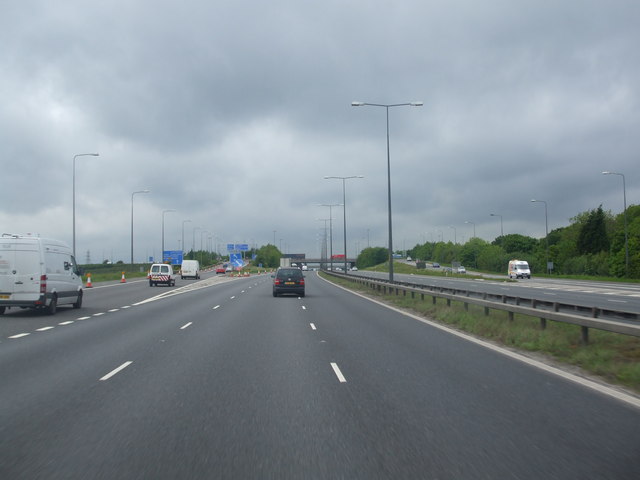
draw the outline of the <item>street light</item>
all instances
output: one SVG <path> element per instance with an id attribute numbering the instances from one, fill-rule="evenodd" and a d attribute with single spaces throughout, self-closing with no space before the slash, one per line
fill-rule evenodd
<path id="1" fill-rule="evenodd" d="M 183 220 L 182 223 L 182 253 L 184 258 L 185 249 L 184 238 L 184 227 L 185 223 L 190 222 L 191 222 L 190 218 L 189 220 Z"/>
<path id="2" fill-rule="evenodd" d="M 475 223 L 471 221 L 465 221 L 465 224 L 472 224 L 473 226 L 473 237 L 475 238 L 476 236 Z"/>
<path id="3" fill-rule="evenodd" d="M 72 187 L 73 207 L 72 221 L 73 225 L 72 224 L 73 238 L 73 255 L 75 259 L 76 253 L 76 236 L 75 205 L 75 172 L 76 158 L 80 156 L 99 156 L 99 153 L 83 153 L 74 155 L 73 160 L 73 171 L 72 175 L 73 183 Z"/>
<path id="4" fill-rule="evenodd" d="M 330 259 L 331 271 L 333 271 L 333 260 L 332 239 L 332 207 L 337 206 L 342 206 L 342 204 L 319 204 L 316 206 L 322 206 L 329 207 L 330 213 L 329 221 L 330 229 L 329 227 L 330 247 Z"/>
<path id="5" fill-rule="evenodd" d="M 543 203 L 545 208 L 545 232 L 546 246 L 547 268 L 547 273 L 551 274 L 550 273 L 549 260 L 548 239 L 548 221 L 547 202 L 542 200 L 540 200 L 532 199 L 531 202 L 536 203 Z"/>
<path id="6" fill-rule="evenodd" d="M 163 264 L 165 260 L 164 255 L 165 248 L 164 247 L 164 227 L 165 223 L 164 218 L 165 213 L 171 212 L 175 212 L 177 210 L 173 209 L 166 209 L 168 210 L 163 210 L 162 215 L 162 248 L 161 255 Z"/>
<path id="7" fill-rule="evenodd" d="M 134 220 L 134 202 L 133 204 L 134 195 L 142 193 L 150 193 L 150 190 L 146 190 L 136 191 L 132 193 L 131 198 L 131 264 L 135 263 L 134 262 L 133 245 Z"/>
<path id="8" fill-rule="evenodd" d="M 389 243 L 388 247 L 389 251 L 389 281 L 393 283 L 393 257 L 392 234 L 392 219 L 391 196 L 390 162 L 389 130 L 389 107 L 408 106 L 423 106 L 423 102 L 419 101 L 406 103 L 394 104 L 377 104 L 355 101 L 350 104 L 355 107 L 364 106 L 382 107 L 386 109 L 386 129 L 387 151 L 387 163 L 388 185 L 388 229 Z"/>
<path id="9" fill-rule="evenodd" d="M 624 208 L 623 212 L 624 222 L 625 248 L 625 275 L 628 276 L 629 274 L 629 262 L 628 241 L 627 218 L 626 192 L 625 176 L 621 173 L 607 171 L 603 171 L 602 174 L 605 175 L 618 175 L 622 177 L 623 185 L 623 194 Z"/>
<path id="10" fill-rule="evenodd" d="M 325 176 L 324 179 L 338 179 L 342 180 L 343 192 L 343 220 L 344 242 L 344 261 L 345 273 L 348 272 L 347 263 L 347 249 L 346 226 L 346 204 L 345 181 L 348 179 L 359 179 L 365 177 L 362 175 L 357 175 L 355 176 L 348 176 L 344 177 L 338 176 Z"/>
<path id="11" fill-rule="evenodd" d="M 490 212 L 490 216 L 495 216 L 500 217 L 501 232 L 501 236 L 504 236 L 503 231 L 503 216 L 499 214 L 491 213 Z"/>

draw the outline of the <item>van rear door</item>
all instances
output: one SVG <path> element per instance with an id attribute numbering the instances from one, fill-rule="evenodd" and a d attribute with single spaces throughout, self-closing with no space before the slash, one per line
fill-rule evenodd
<path id="1" fill-rule="evenodd" d="M 15 244 L 14 270 L 14 281 L 13 300 L 28 301 L 35 301 L 39 299 L 41 295 L 40 289 L 42 269 L 40 255 L 39 244 L 35 242 L 20 242 Z"/>
<path id="2" fill-rule="evenodd" d="M 40 284 L 41 266 L 40 251 L 36 242 L 26 242 L 18 241 L 8 242 L 1 242 L 0 253 L 0 300 L 19 301 L 37 301 L 40 296 Z"/>
<path id="3" fill-rule="evenodd" d="M 15 249 L 13 248 L 14 244 L 3 242 L 0 245 L 0 301 L 10 300 L 13 294 L 14 290 L 15 275 L 14 271 L 15 257 Z"/>

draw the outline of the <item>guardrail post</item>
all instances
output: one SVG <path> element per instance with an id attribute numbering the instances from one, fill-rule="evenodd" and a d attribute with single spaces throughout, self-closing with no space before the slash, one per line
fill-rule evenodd
<path id="1" fill-rule="evenodd" d="M 447 298 L 447 306 L 450 307 L 451 305 L 451 299 L 449 298 Z"/>
<path id="2" fill-rule="evenodd" d="M 547 322 L 545 318 L 540 318 L 540 326 L 542 330 L 545 330 L 547 325 Z"/>
<path id="3" fill-rule="evenodd" d="M 508 320 L 511 322 L 515 321 L 514 320 L 514 312 L 510 311 L 508 313 Z"/>
<path id="4" fill-rule="evenodd" d="M 489 307 L 486 307 L 485 305 L 484 310 L 484 314 L 485 316 L 489 316 L 490 311 Z"/>
<path id="5" fill-rule="evenodd" d="M 466 303 L 465 301 L 464 306 L 465 311 L 468 311 L 469 307 L 469 305 L 467 301 Z"/>
<path id="6" fill-rule="evenodd" d="M 415 299 L 415 292 L 413 291 L 411 291 L 411 298 L 414 299 Z"/>
<path id="7" fill-rule="evenodd" d="M 582 326 L 581 329 L 581 340 L 583 345 L 588 345 L 589 341 L 589 329 L 588 327 Z"/>
<path id="8" fill-rule="evenodd" d="M 437 297 L 436 296 L 432 296 L 432 304 L 435 305 L 436 305 L 437 299 Z"/>

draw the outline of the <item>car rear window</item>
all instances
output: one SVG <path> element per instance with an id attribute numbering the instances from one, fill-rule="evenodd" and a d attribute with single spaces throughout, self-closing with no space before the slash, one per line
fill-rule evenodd
<path id="1" fill-rule="evenodd" d="M 278 277 L 295 277 L 297 278 L 302 276 L 302 274 L 300 270 L 296 268 L 295 269 L 291 269 L 281 270 L 278 272 Z"/>

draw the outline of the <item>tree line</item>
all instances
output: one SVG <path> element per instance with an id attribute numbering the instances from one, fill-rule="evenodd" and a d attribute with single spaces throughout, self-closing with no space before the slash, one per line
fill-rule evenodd
<path id="1" fill-rule="evenodd" d="M 626 209 L 626 226 L 628 250 L 628 263 L 625 245 L 625 213 L 616 215 L 603 211 L 601 204 L 598 208 L 581 213 L 571 219 L 570 225 L 552 230 L 547 237 L 538 239 L 518 234 L 503 235 L 490 242 L 475 237 L 463 244 L 455 244 L 451 242 L 429 242 L 417 245 L 405 253 L 413 258 L 445 264 L 455 262 L 484 271 L 506 273 L 509 259 L 527 260 L 533 272 L 542 273 L 547 270 L 547 261 L 552 262 L 552 273 L 558 274 L 640 278 L 640 206 L 632 205 Z M 368 247 L 360 253 L 357 260 L 357 268 L 365 268 L 388 261 L 388 249 L 381 247 Z"/>

